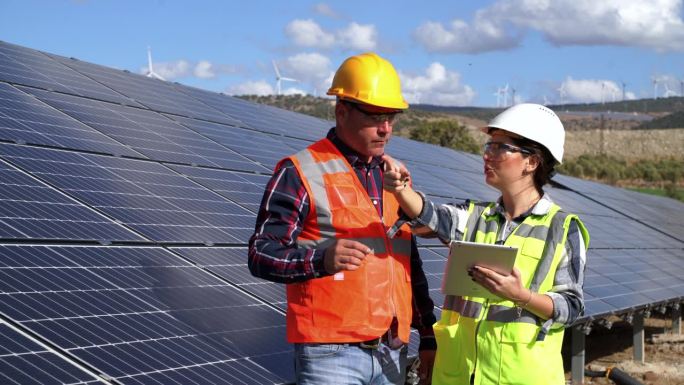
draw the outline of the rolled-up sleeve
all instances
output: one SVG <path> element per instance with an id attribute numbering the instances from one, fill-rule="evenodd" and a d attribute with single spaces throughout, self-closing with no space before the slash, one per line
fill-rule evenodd
<path id="1" fill-rule="evenodd" d="M 565 247 L 554 278 L 554 283 L 552 289 L 546 293 L 553 301 L 554 308 L 552 318 L 553 324 L 552 328 L 558 328 L 565 327 L 571 324 L 584 313 L 584 306 L 583 289 L 586 261 L 586 249 L 585 242 L 576 221 L 572 221 L 569 228 Z"/>
<path id="2" fill-rule="evenodd" d="M 457 204 L 437 204 L 431 201 L 422 193 L 418 192 L 423 200 L 423 210 L 416 219 L 410 222 L 414 234 L 423 237 L 438 237 L 444 244 L 448 244 L 454 240 L 461 240 L 466 227 L 468 212 L 468 207 L 467 203 Z"/>

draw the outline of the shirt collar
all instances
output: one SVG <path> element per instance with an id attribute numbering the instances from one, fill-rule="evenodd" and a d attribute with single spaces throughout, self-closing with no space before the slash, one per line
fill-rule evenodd
<path id="1" fill-rule="evenodd" d="M 353 168 L 373 168 L 379 166 L 382 162 L 381 157 L 373 157 L 369 164 L 362 160 L 359 154 L 347 145 L 337 136 L 335 132 L 335 128 L 333 127 L 328 131 L 327 137 L 337 148 L 347 160 Z"/>
<path id="2" fill-rule="evenodd" d="M 549 194 L 545 192 L 539 201 L 532 207 L 514 220 L 523 219 L 531 215 L 544 215 L 548 214 L 554 202 Z M 504 215 L 504 208 L 502 202 L 502 197 L 499 197 L 494 208 L 494 213 Z"/>

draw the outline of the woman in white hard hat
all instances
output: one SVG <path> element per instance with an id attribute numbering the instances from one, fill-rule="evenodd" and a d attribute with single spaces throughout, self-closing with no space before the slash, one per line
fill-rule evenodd
<path id="1" fill-rule="evenodd" d="M 438 346 L 431 384 L 526 384 L 565 384 L 561 352 L 564 328 L 573 322 L 584 310 L 582 289 L 589 236 L 585 227 L 576 215 L 562 211 L 541 188 L 550 180 L 555 165 L 562 162 L 565 129 L 555 113 L 546 107 L 535 104 L 518 104 L 499 114 L 483 130 L 491 136 L 483 148 L 485 182 L 501 191 L 501 197 L 495 202 L 474 202 L 440 205 L 431 202 L 411 188 L 406 182 L 410 174 L 403 166 L 388 159 L 384 177 L 385 189 L 394 193 L 404 213 L 413 219 L 413 231 L 419 235 L 436 236 L 446 244 L 453 240 L 510 245 L 519 249 L 511 275 L 503 275 L 484 267 L 474 266 L 468 272 L 472 279 L 502 299 L 496 300 L 474 297 L 446 296 L 440 320 L 433 326 Z"/>

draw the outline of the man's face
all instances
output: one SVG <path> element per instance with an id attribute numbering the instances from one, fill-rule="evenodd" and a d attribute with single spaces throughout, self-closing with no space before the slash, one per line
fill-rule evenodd
<path id="1" fill-rule="evenodd" d="M 340 139 L 368 161 L 375 156 L 380 156 L 385 153 L 385 148 L 391 136 L 394 121 L 397 113 L 402 112 L 399 110 L 353 103 L 346 101 L 338 101 L 336 108 L 337 125 L 336 132 Z"/>

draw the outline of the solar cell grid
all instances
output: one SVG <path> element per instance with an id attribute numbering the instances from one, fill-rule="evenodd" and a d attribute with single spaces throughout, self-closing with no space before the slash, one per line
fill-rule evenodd
<path id="1" fill-rule="evenodd" d="M 297 115 L 289 112 L 276 109 L 271 107 L 250 102 L 237 98 L 213 93 L 185 86 L 177 86 L 183 93 L 191 96 L 234 118 L 239 119 L 239 126 L 255 129 L 259 131 L 289 136 L 303 139 L 316 140 L 325 136 L 325 132 L 332 125 L 328 122 L 312 117 Z"/>
<path id="2" fill-rule="evenodd" d="M 172 117 L 173 119 L 195 131 L 209 138 L 243 156 L 257 162 L 263 166 L 259 169 L 253 171 L 266 172 L 270 172 L 278 161 L 284 157 L 293 153 L 292 149 L 284 144 L 292 139 L 281 137 L 277 137 L 256 131 L 243 129 L 209 122 L 179 117 Z"/>
<path id="3" fill-rule="evenodd" d="M 202 242 L 221 243 L 244 242 L 252 232 L 253 218 L 250 212 L 163 166 L 158 163 L 83 154 L 70 154 L 60 151 L 5 145 L 0 145 L 0 154 L 74 197 L 154 241 L 165 242 L 184 242 L 195 243 Z"/>
<path id="4" fill-rule="evenodd" d="M 199 266 L 205 267 L 209 270 L 219 275 L 242 289 L 275 306 L 284 311 L 286 310 L 285 285 L 271 282 L 252 276 L 249 271 L 247 265 L 247 247 L 235 248 L 220 248 L 216 247 L 208 248 L 204 247 L 202 248 L 170 248 L 174 251 L 193 261 Z"/>
<path id="5" fill-rule="evenodd" d="M 24 335 L 10 327 L 0 320 L 0 382 L 9 385 L 46 385 L 69 384 L 105 384 L 93 376 Z"/>
<path id="6" fill-rule="evenodd" d="M 263 171 L 267 170 L 244 157 L 156 112 L 122 106 L 65 95 L 61 95 L 37 90 L 25 89 L 52 106 L 124 144 L 151 159 L 165 161 L 229 168 L 252 171 Z"/>
<path id="7" fill-rule="evenodd" d="M 262 176 L 250 174 L 239 173 L 228 171 L 182 166 L 171 165 L 169 167 L 199 184 L 215 192 L 245 208 L 256 214 L 258 211 L 266 183 L 270 176 Z"/>
<path id="8" fill-rule="evenodd" d="M 128 156 L 141 156 L 140 154 L 106 136 L 86 125 L 48 106 L 31 96 L 5 83 L 0 83 L 0 139 L 18 142 L 31 143 L 67 148 L 72 148 Z"/>
<path id="9" fill-rule="evenodd" d="M 49 54 L 52 58 L 86 76 L 116 91 L 121 94 L 133 99 L 146 107 L 159 112 L 164 112 L 230 124 L 235 120 L 204 104 L 193 98 L 179 92 L 169 83 L 139 75 L 124 72 L 93 64 L 65 58 L 57 55 Z"/>
<path id="10" fill-rule="evenodd" d="M 142 240 L 142 238 L 77 202 L 1 160 L 0 161 L 0 239 L 56 239 L 109 241 L 114 240 L 123 241 Z"/>
<path id="11" fill-rule="evenodd" d="M 245 365 L 255 370 L 255 376 L 281 383 L 292 377 L 292 368 L 271 359 L 290 354 L 291 348 L 284 342 L 284 316 L 164 249 L 153 247 L 92 247 L 0 245 L 0 255 L 7 256 L 0 266 L 2 292 L 0 310 L 15 322 L 112 377 L 126 382 L 149 381 L 143 377 L 166 378 L 166 384 L 187 384 L 187 375 L 203 379 L 202 384 L 216 383 L 219 374 L 228 379 L 235 374 L 228 371 L 230 367 Z M 263 361 L 261 368 L 245 362 Z"/>

